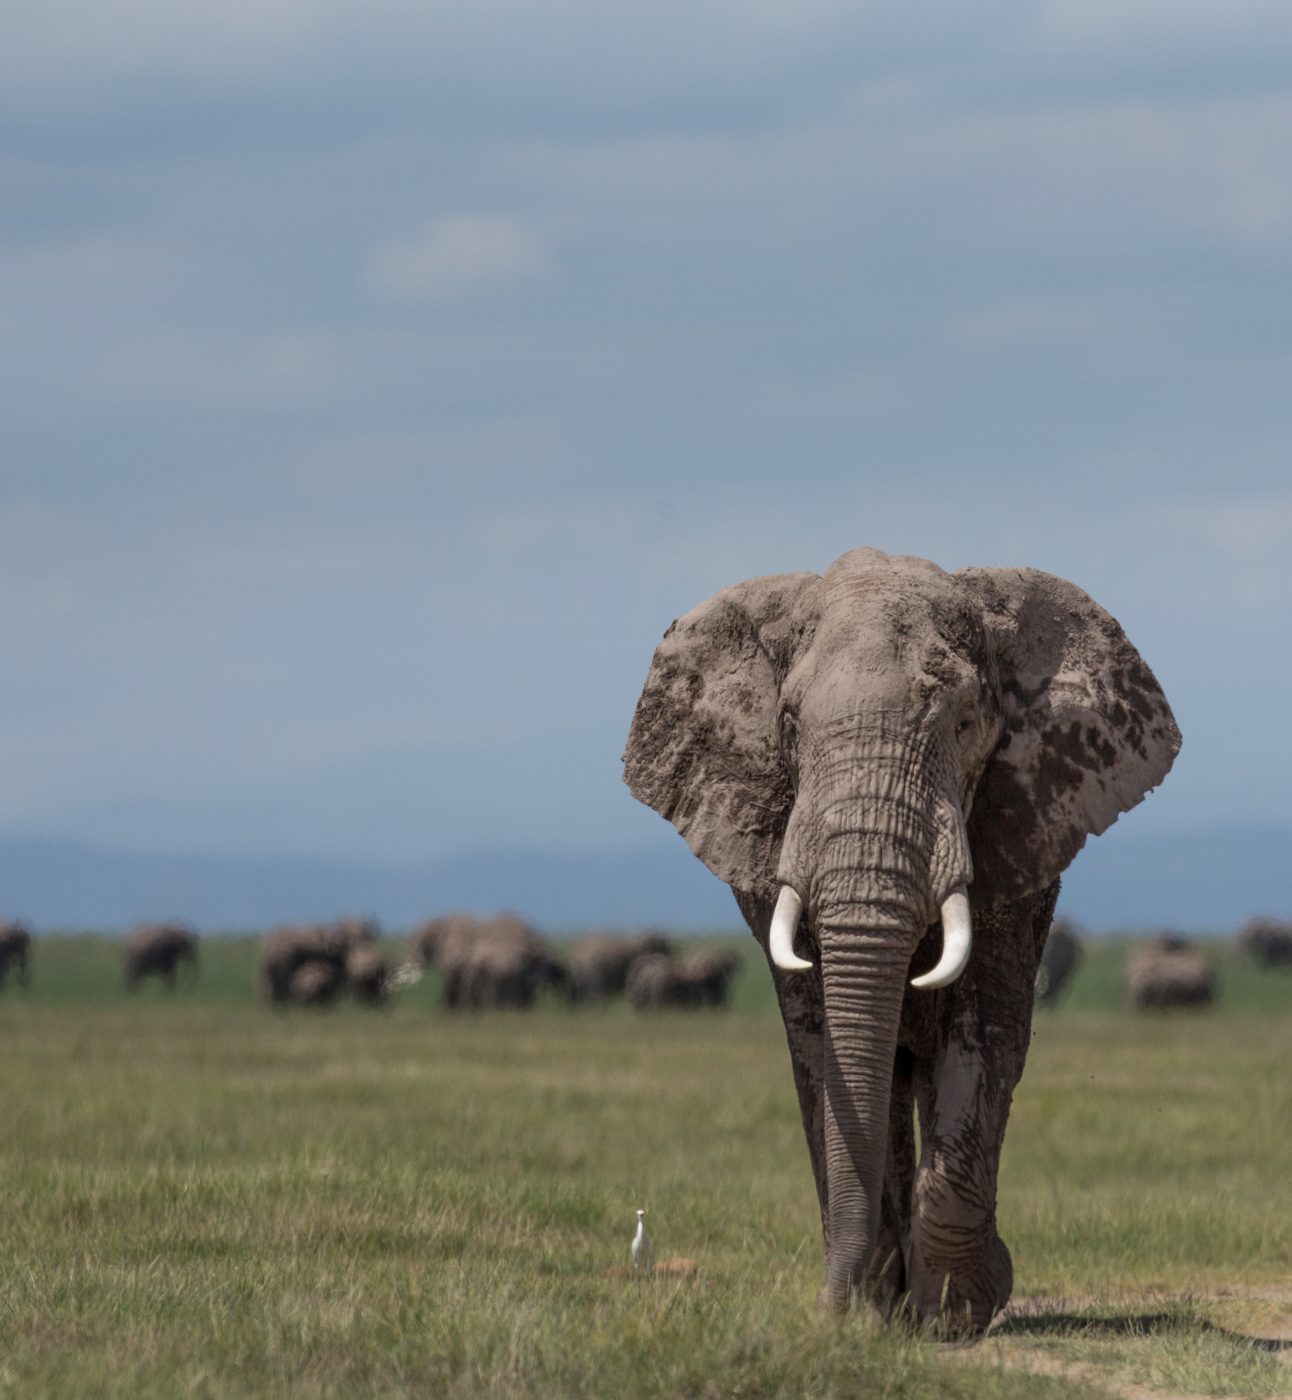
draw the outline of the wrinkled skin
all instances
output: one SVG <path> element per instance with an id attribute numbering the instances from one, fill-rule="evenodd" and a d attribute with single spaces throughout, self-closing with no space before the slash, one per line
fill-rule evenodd
<path id="1" fill-rule="evenodd" d="M 292 977 L 303 964 L 314 962 L 334 968 L 339 983 L 345 985 L 347 960 L 353 951 L 372 945 L 377 931 L 370 921 L 345 919 L 326 924 L 284 926 L 270 932 L 262 942 L 257 975 L 262 992 L 272 1004 L 283 1005 L 298 1000 L 291 991 Z"/>
<path id="2" fill-rule="evenodd" d="M 134 929 L 126 939 L 123 952 L 124 965 L 123 972 L 126 988 L 133 990 L 147 977 L 157 977 L 169 987 L 175 987 L 179 970 L 184 967 L 194 980 L 198 974 L 199 943 L 197 934 L 183 924 L 144 924 Z"/>
<path id="3" fill-rule="evenodd" d="M 1126 985 L 1132 1002 L 1138 1009 L 1162 1009 L 1211 1006 L 1218 992 L 1215 959 L 1196 948 L 1183 935 L 1167 933 L 1158 936 L 1146 947 L 1131 955 L 1126 965 Z"/>
<path id="4" fill-rule="evenodd" d="M 1070 983 L 1083 956 L 1082 941 L 1074 925 L 1065 919 L 1055 919 L 1045 942 L 1035 980 L 1035 994 L 1037 1005 L 1055 1006 Z"/>
<path id="5" fill-rule="evenodd" d="M 587 934 L 576 940 L 570 950 L 568 961 L 570 999 L 578 1004 L 619 996 L 625 992 L 630 968 L 637 959 L 649 954 L 670 954 L 672 945 L 665 935 L 651 930 L 629 935 L 601 932 Z"/>
<path id="6" fill-rule="evenodd" d="M 545 986 L 559 990 L 565 987 L 566 972 L 540 935 L 515 914 L 505 913 L 487 919 L 459 913 L 432 920 L 420 927 L 410 938 L 409 961 L 441 973 L 445 1006 L 450 1009 L 529 1009 Z"/>
<path id="7" fill-rule="evenodd" d="M 756 579 L 724 590 L 673 625 L 656 651 L 625 750 L 625 778 L 634 794 L 671 821 L 710 869 L 732 887 L 747 923 L 766 952 L 777 892 L 789 886 L 804 903 L 795 941 L 810 970 L 774 973 L 823 1223 L 827 1301 L 841 1309 L 864 1297 L 950 1334 L 980 1332 L 1011 1294 L 1012 1260 L 996 1229 L 996 1175 L 1012 1094 L 1025 1064 L 1037 964 L 1052 918 L 1060 874 L 1091 833 L 1100 833 L 1166 775 L 1180 738 L 1157 681 L 1114 620 L 1074 585 L 1031 569 L 968 569 L 949 575 L 926 561 L 858 549 L 825 572 Z M 972 952 L 959 980 L 937 991 L 907 985 L 941 956 L 940 908 L 948 894 L 967 885 L 974 929 Z"/>
<path id="8" fill-rule="evenodd" d="M 663 953 L 648 953 L 635 959 L 629 970 L 625 989 L 629 1002 L 638 1010 L 655 1009 L 667 1007 L 692 1009 L 725 1005 L 731 980 L 740 966 L 740 959 L 733 952 L 701 951 L 679 959 Z"/>
<path id="9" fill-rule="evenodd" d="M 28 984 L 31 936 L 26 926 L 18 921 L 0 922 L 0 990 L 4 987 L 11 967 L 15 972 L 17 984 L 25 988 Z"/>

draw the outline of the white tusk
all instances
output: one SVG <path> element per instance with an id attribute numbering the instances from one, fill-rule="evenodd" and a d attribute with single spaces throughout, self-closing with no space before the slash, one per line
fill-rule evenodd
<path id="1" fill-rule="evenodd" d="M 941 908 L 941 919 L 943 931 L 943 951 L 938 964 L 930 971 L 910 981 L 913 987 L 924 989 L 940 988 L 951 984 L 962 974 L 968 961 L 972 946 L 972 923 L 966 886 L 960 885 L 953 889 L 943 902 Z"/>
<path id="2" fill-rule="evenodd" d="M 790 886 L 786 885 L 781 889 L 773 916 L 769 939 L 769 950 L 773 963 L 782 971 L 799 971 L 811 969 L 813 964 L 798 957 L 794 951 L 794 938 L 802 908 L 802 901 Z"/>

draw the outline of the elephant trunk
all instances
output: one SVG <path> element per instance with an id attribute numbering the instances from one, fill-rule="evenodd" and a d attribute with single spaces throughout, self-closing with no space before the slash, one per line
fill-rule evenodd
<path id="1" fill-rule="evenodd" d="M 843 1310 L 887 1262 L 873 1258 L 879 1228 L 881 1191 L 887 1157 L 891 1083 L 910 947 L 907 938 L 895 939 L 890 931 L 851 928 L 837 932 L 826 926 L 821 929 L 825 1024 L 825 1093 L 824 1138 L 827 1191 L 827 1290 L 831 1305 Z"/>
<path id="2" fill-rule="evenodd" d="M 875 1259 L 889 1130 L 890 1096 L 906 982 L 913 951 L 940 910 L 944 921 L 943 957 L 924 985 L 941 986 L 958 976 L 969 956 L 970 938 L 966 884 L 973 877 L 960 802 L 938 778 L 936 755 L 888 750 L 878 755 L 855 751 L 844 775 L 836 771 L 820 806 L 804 813 L 804 834 L 790 858 L 813 854 L 805 884 L 821 953 L 825 1024 L 824 1145 L 827 1206 L 827 1291 L 833 1305 L 847 1308 L 855 1292 L 866 1289 L 889 1261 Z"/>

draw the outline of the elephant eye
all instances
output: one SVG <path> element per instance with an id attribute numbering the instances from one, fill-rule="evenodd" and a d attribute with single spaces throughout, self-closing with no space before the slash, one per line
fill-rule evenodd
<path id="1" fill-rule="evenodd" d="M 966 713 L 960 717 L 956 725 L 955 733 L 957 738 L 963 738 L 974 726 L 974 716 L 970 713 Z"/>

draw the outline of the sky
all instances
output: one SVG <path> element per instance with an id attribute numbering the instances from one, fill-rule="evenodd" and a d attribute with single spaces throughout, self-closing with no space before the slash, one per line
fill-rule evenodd
<path id="1" fill-rule="evenodd" d="M 134 850 L 320 854 L 407 862 L 490 845 L 621 849 L 669 837 L 619 782 L 619 754 L 654 645 L 673 618 L 742 577 L 825 566 L 861 543 L 962 565 L 1029 564 L 1074 579 L 1116 615 L 1162 681 L 1185 737 L 1175 771 L 1124 824 L 1150 834 L 1287 820 L 1292 568 L 1292 9 L 1254 0 L 883 5 L 788 0 L 609 6 L 578 0 L 168 2 L 70 0 L 8 14 L 0 71 L 0 646 L 5 663 L 0 833 L 82 839 Z"/>

